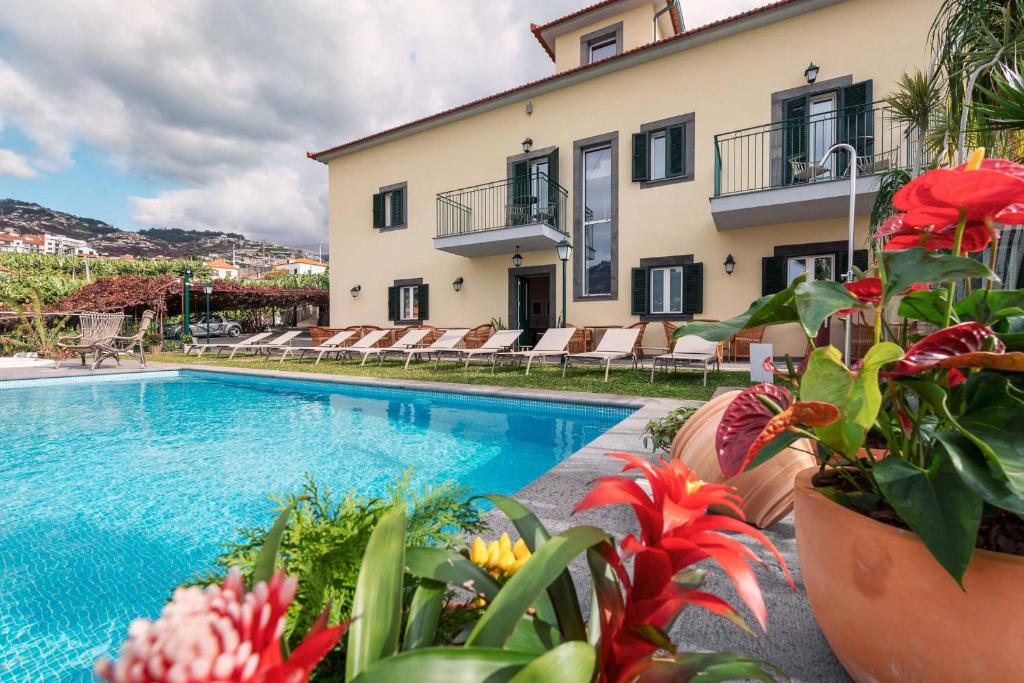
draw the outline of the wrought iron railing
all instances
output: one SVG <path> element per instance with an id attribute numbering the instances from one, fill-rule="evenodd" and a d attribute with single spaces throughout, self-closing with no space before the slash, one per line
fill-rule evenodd
<path id="1" fill-rule="evenodd" d="M 544 224 L 564 233 L 568 231 L 567 212 L 567 191 L 543 173 L 536 173 L 531 176 L 490 182 L 437 194 L 437 237 L 445 237 L 530 224 Z"/>
<path id="2" fill-rule="evenodd" d="M 857 176 L 879 173 L 895 168 L 909 168 L 926 163 L 924 139 L 917 129 L 895 119 L 891 110 L 883 101 L 868 105 L 861 105 L 814 115 L 778 121 L 715 135 L 715 165 L 714 196 L 787 187 L 848 177 L 850 161 L 848 152 L 836 151 L 823 165 L 820 158 L 834 143 L 847 142 L 857 150 Z"/>

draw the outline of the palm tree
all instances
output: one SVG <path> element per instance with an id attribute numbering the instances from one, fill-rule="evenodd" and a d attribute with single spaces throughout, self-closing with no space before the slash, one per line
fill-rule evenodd
<path id="1" fill-rule="evenodd" d="M 919 175 L 925 165 L 925 146 L 928 142 L 930 126 L 942 104 L 942 91 L 936 78 L 917 69 L 912 73 L 903 72 L 898 80 L 896 89 L 887 99 L 894 121 L 908 125 L 908 135 L 912 134 L 913 158 L 913 176 Z"/>

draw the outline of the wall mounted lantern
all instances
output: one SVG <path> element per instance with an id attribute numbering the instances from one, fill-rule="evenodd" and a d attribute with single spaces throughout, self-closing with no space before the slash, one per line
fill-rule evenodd
<path id="1" fill-rule="evenodd" d="M 527 137 L 522 142 L 522 148 L 524 153 L 529 153 L 531 150 L 533 142 L 531 138 Z"/>
<path id="2" fill-rule="evenodd" d="M 517 244 L 515 254 L 513 255 L 512 260 L 514 267 L 518 268 L 522 265 L 523 261 L 523 257 L 519 251 L 519 247 Z"/>
<path id="3" fill-rule="evenodd" d="M 357 284 L 350 289 L 350 293 L 353 298 L 354 298 L 358 297 L 361 290 L 361 285 Z"/>
<path id="4" fill-rule="evenodd" d="M 462 276 L 458 276 L 452 283 L 453 288 L 455 292 L 459 292 L 464 284 L 464 279 Z"/>
<path id="5" fill-rule="evenodd" d="M 732 254 L 729 254 L 726 258 L 723 264 L 726 272 L 729 276 L 733 273 L 736 265 L 736 262 Z"/>
<path id="6" fill-rule="evenodd" d="M 567 239 L 562 239 L 556 247 L 558 257 L 562 264 L 562 326 L 566 326 L 567 306 L 567 264 L 572 252 L 572 246 Z"/>
<path id="7" fill-rule="evenodd" d="M 804 73 L 807 83 L 811 84 L 815 82 L 819 71 L 819 67 L 812 62 L 811 62 L 807 68 L 806 68 Z"/>

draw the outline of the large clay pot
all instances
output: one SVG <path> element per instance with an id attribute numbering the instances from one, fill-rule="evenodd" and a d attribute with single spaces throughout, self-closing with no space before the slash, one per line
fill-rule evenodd
<path id="1" fill-rule="evenodd" d="M 762 528 L 768 527 L 787 515 L 793 508 L 793 485 L 796 474 L 806 468 L 814 465 L 813 448 L 806 440 L 799 440 L 764 464 L 753 470 L 736 476 L 726 482 L 736 488 L 745 501 L 743 508 L 748 522 Z M 671 451 L 672 458 L 679 458 L 703 480 L 712 483 L 723 483 L 724 479 L 718 461 L 715 445 L 717 429 L 723 414 L 740 391 L 725 393 L 709 401 L 690 417 L 674 438 Z"/>
<path id="2" fill-rule="evenodd" d="M 797 550 L 806 591 L 818 623 L 837 657 L 856 681 L 876 683 L 1010 682 L 1024 680 L 1019 648 L 1024 644 L 1024 557 L 977 550 L 965 576 L 963 591 L 932 557 L 916 534 L 878 522 L 834 503 L 814 489 L 810 479 L 817 470 L 812 468 L 798 474 L 795 506 Z"/>

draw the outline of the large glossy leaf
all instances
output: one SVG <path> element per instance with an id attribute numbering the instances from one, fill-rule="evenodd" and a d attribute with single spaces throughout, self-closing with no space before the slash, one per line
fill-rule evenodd
<path id="1" fill-rule="evenodd" d="M 795 304 L 800 318 L 800 322 L 806 334 L 811 337 L 815 336 L 826 319 L 838 311 L 845 309 L 855 308 L 864 309 L 864 305 L 840 283 L 833 281 L 816 280 L 809 282 L 804 282 L 795 288 Z"/>
<path id="2" fill-rule="evenodd" d="M 943 568 L 961 585 L 964 574 L 972 557 L 982 512 L 982 498 L 963 483 L 960 476 L 944 452 L 939 450 L 934 453 L 931 465 L 926 469 L 919 468 L 902 458 L 894 457 L 881 460 L 873 467 L 873 476 L 884 497 L 900 517 L 919 537 Z"/>
<path id="3" fill-rule="evenodd" d="M 402 644 L 403 650 L 412 650 L 431 646 L 434 642 L 440 614 L 443 604 L 446 587 L 444 583 L 427 579 L 423 579 L 414 593 L 407 618 L 405 631 Z"/>
<path id="4" fill-rule="evenodd" d="M 830 424 L 815 428 L 815 434 L 828 446 L 834 450 L 852 457 L 863 444 L 867 432 L 877 417 L 882 399 L 878 381 L 879 370 L 884 365 L 900 359 L 904 351 L 897 345 L 887 341 L 871 347 L 865 357 L 861 370 L 856 372 L 849 370 L 844 364 L 840 352 L 832 346 L 815 349 L 812 355 L 801 383 L 800 400 L 825 402 L 834 405 L 839 411 L 839 418 Z"/>
<path id="5" fill-rule="evenodd" d="M 894 376 L 919 373 L 937 367 L 970 367 L 970 365 L 958 365 L 957 357 L 980 352 L 1004 353 L 1005 348 L 994 332 L 985 326 L 975 322 L 964 322 L 935 332 L 927 336 L 907 349 L 902 359 L 885 373 Z M 973 362 L 983 362 L 975 356 Z"/>
<path id="6" fill-rule="evenodd" d="M 683 681 L 717 682 L 722 681 L 754 680 L 772 683 L 777 679 L 769 671 L 778 671 L 771 664 L 729 652 L 684 652 L 668 657 L 653 657 L 640 663 L 629 672 L 638 677 L 630 680 L 639 680 L 645 683 L 677 683 Z"/>
<path id="7" fill-rule="evenodd" d="M 940 327 L 944 326 L 947 306 L 948 289 L 936 289 L 927 291 L 915 291 L 908 294 L 901 300 L 898 311 L 900 316 L 916 320 L 921 320 Z M 961 321 L 955 314 L 951 321 L 954 324 Z"/>
<path id="8" fill-rule="evenodd" d="M 915 248 L 880 252 L 879 258 L 883 266 L 886 277 L 884 300 L 888 301 L 894 295 L 904 291 L 916 283 L 921 282 L 935 283 L 952 281 L 964 278 L 984 278 L 998 281 L 998 277 L 984 264 L 972 258 L 954 256 L 917 247 Z"/>
<path id="9" fill-rule="evenodd" d="M 564 640 L 558 631 L 557 626 L 546 622 L 534 616 L 525 615 L 517 623 L 514 630 L 505 643 L 505 649 L 521 652 L 529 652 L 537 654 L 542 654 L 561 644 Z"/>
<path id="10" fill-rule="evenodd" d="M 1010 490 L 1024 499 L 1024 403 L 1019 394 L 1005 377 L 990 373 L 980 373 L 972 376 L 965 388 L 965 399 L 964 412 L 959 419 L 959 424 L 965 432 L 965 436 L 974 435 L 972 441 L 984 443 L 992 457 L 988 458 L 990 468 L 1006 482 Z"/>
<path id="11" fill-rule="evenodd" d="M 252 586 L 264 581 L 269 581 L 274 571 L 282 537 L 287 527 L 291 512 L 290 508 L 285 508 L 278 516 L 270 531 L 266 535 L 263 546 L 254 564 L 251 579 Z"/>
<path id="12" fill-rule="evenodd" d="M 586 683 L 591 680 L 596 662 L 596 653 L 593 647 L 585 642 L 571 641 L 561 645 L 532 661 L 511 679 L 512 683 Z"/>
<path id="13" fill-rule="evenodd" d="M 600 547 L 596 548 L 591 547 L 586 550 L 588 565 L 590 569 L 592 582 L 592 595 L 588 637 L 588 642 L 593 645 L 597 645 L 601 637 L 603 619 L 621 618 L 624 613 L 624 602 L 618 577 L 612 567 L 602 554 Z M 605 552 L 616 553 L 614 547 L 609 544 L 603 548 Z"/>
<path id="14" fill-rule="evenodd" d="M 741 330 L 764 326 L 800 321 L 795 302 L 795 288 L 804 282 L 805 276 L 801 275 L 787 289 L 771 295 L 767 295 L 755 300 L 743 314 L 722 322 L 693 322 L 681 324 L 674 334 L 675 339 L 685 335 L 695 335 L 710 341 L 725 341 Z"/>
<path id="15" fill-rule="evenodd" d="M 1024 499 L 1010 488 L 1007 481 L 995 475 L 989 466 L 985 456 L 977 446 L 962 434 L 954 432 L 938 432 L 935 436 L 945 450 L 951 462 L 965 484 L 987 502 L 995 507 L 1013 512 L 1019 515 L 1024 515 Z"/>
<path id="16" fill-rule="evenodd" d="M 406 567 L 408 572 L 415 576 L 457 586 L 474 592 L 491 601 L 501 588 L 496 581 L 482 569 L 458 553 L 433 547 L 411 547 L 406 550 Z"/>
<path id="17" fill-rule="evenodd" d="M 470 634 L 466 645 L 489 647 L 501 647 L 521 617 L 536 599 L 568 566 L 573 559 L 587 548 L 605 541 L 608 537 L 604 531 L 595 527 L 579 526 L 567 530 L 551 538 L 533 554 L 529 561 L 507 582 L 483 614 Z"/>
<path id="18" fill-rule="evenodd" d="M 395 683 L 409 681 L 420 683 L 478 683 L 483 680 L 489 683 L 501 683 L 509 681 L 530 662 L 537 657 L 533 654 L 517 652 L 497 648 L 433 647 L 404 652 L 377 662 L 365 670 L 356 679 L 346 678 L 353 683 Z"/>
<path id="19" fill-rule="evenodd" d="M 954 307 L 956 313 L 961 320 L 971 320 L 990 327 L 1006 317 L 1023 313 L 1019 309 L 1024 308 L 1024 290 L 994 290 L 981 289 L 973 292 L 956 303 Z"/>
<path id="20" fill-rule="evenodd" d="M 402 611 L 402 590 L 404 581 L 406 516 L 403 508 L 396 508 L 384 514 L 372 532 L 366 548 L 357 581 L 352 608 L 353 623 L 349 630 L 348 651 L 346 662 L 346 680 L 353 680 L 375 662 L 392 656 L 398 648 Z"/>
<path id="21" fill-rule="evenodd" d="M 579 600 L 570 574 L 567 569 L 553 582 L 547 591 L 547 600 L 539 600 L 537 605 L 538 615 L 546 621 L 553 623 L 557 622 L 566 640 L 582 640 L 587 638 Z M 493 494 L 484 496 L 498 507 L 511 521 L 531 552 L 535 552 L 550 538 L 550 534 L 540 521 L 529 508 L 513 498 Z M 548 614 L 547 608 L 549 602 L 553 614 Z"/>

